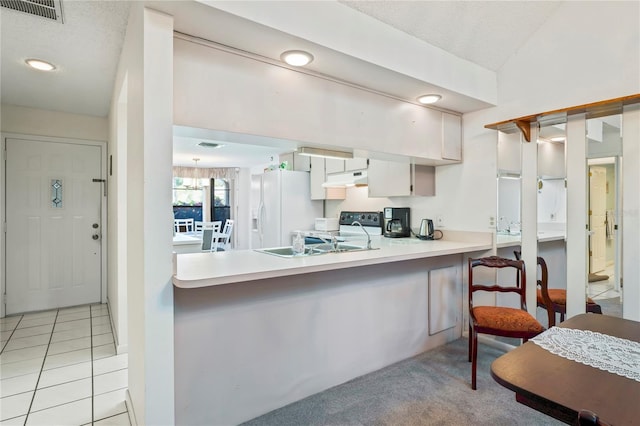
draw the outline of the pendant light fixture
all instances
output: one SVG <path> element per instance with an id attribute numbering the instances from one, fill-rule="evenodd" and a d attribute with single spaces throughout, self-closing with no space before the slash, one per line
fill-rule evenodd
<path id="1" fill-rule="evenodd" d="M 199 186 L 200 175 L 200 170 L 198 167 L 198 162 L 201 159 L 197 158 L 192 158 L 195 163 L 195 164 L 191 178 L 193 180 L 193 184 L 192 186 L 194 190 L 202 189 Z"/>

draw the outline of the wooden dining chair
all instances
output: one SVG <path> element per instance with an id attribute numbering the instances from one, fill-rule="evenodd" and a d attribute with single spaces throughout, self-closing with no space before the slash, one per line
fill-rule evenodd
<path id="1" fill-rule="evenodd" d="M 566 303 L 567 297 L 566 289 L 549 289 L 548 284 L 548 268 L 546 262 L 543 257 L 537 256 L 537 264 L 541 271 L 540 280 L 537 280 L 537 306 L 546 310 L 548 317 L 548 328 L 555 326 L 556 318 L 556 313 L 560 314 L 560 322 L 564 321 L 566 313 Z M 588 296 L 586 303 L 585 311 L 593 313 L 602 314 L 601 306 Z M 516 250 L 514 254 L 517 260 L 521 258 L 521 252 Z"/>
<path id="2" fill-rule="evenodd" d="M 604 422 L 597 414 L 589 410 L 583 409 L 578 412 L 578 419 L 577 426 L 610 426 L 609 423 Z"/>
<path id="3" fill-rule="evenodd" d="M 525 342 L 545 330 L 543 326 L 532 315 L 527 312 L 526 303 L 526 274 L 525 265 L 522 260 L 514 260 L 495 256 L 479 258 L 470 258 L 468 262 L 468 290 L 469 312 L 469 360 L 472 364 L 472 389 L 476 390 L 477 351 L 478 347 L 477 334 L 480 333 L 521 339 Z M 474 295 L 479 292 L 490 292 L 498 294 L 512 293 L 518 296 L 518 308 L 499 306 L 482 306 L 474 303 Z M 513 284 L 505 285 L 498 282 L 498 275 L 509 275 L 505 273 L 498 274 L 498 270 L 505 269 L 512 272 Z M 477 275 L 486 276 L 487 268 L 491 268 L 493 272 L 493 284 L 480 284 Z"/>

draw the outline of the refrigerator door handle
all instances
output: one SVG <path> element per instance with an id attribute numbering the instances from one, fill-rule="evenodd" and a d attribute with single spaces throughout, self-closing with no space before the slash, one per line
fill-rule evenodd
<path id="1" fill-rule="evenodd" d="M 258 208 L 257 223 L 257 228 L 260 240 L 261 245 L 262 245 L 263 235 L 263 230 L 264 212 L 265 206 L 264 208 L 264 203 L 261 201 Z"/>

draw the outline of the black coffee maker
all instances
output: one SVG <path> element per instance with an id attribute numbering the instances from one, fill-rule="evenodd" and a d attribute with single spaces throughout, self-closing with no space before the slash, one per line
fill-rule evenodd
<path id="1" fill-rule="evenodd" d="M 410 225 L 410 208 L 406 208 L 386 207 L 383 214 L 384 218 L 383 235 L 390 238 L 409 237 L 411 232 Z"/>

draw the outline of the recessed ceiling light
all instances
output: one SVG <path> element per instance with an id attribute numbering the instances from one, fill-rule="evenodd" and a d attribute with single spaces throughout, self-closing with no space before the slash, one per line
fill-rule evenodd
<path id="1" fill-rule="evenodd" d="M 417 98 L 417 101 L 422 104 L 430 104 L 434 103 L 438 101 L 442 98 L 442 96 L 437 94 L 429 94 L 427 95 L 423 95 Z"/>
<path id="2" fill-rule="evenodd" d="M 42 60 L 36 59 L 27 59 L 25 62 L 30 66 L 33 68 L 44 71 L 51 71 L 57 68 L 52 64 L 48 62 Z"/>
<path id="3" fill-rule="evenodd" d="M 294 66 L 304 66 L 312 62 L 314 58 L 311 54 L 305 51 L 299 50 L 290 50 L 285 52 L 281 54 L 281 59 L 288 64 Z"/>

